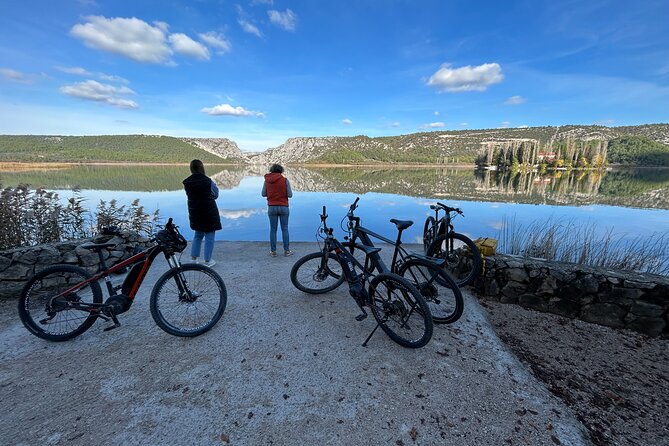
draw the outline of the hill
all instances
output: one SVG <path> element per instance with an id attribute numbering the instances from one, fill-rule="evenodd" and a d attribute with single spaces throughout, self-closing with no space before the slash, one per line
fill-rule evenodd
<path id="1" fill-rule="evenodd" d="M 635 166 L 669 166 L 669 124 L 650 124 L 637 126 L 615 127 L 568 125 L 570 126 L 423 132 L 404 135 L 380 137 L 357 136 L 349 137 L 291 137 L 283 144 L 260 153 L 242 152 L 234 141 L 224 138 L 179 138 L 164 136 L 136 135 L 77 136 L 20 136 L 0 135 L 0 162 L 78 162 L 82 163 L 103 162 L 171 163 L 185 163 L 194 158 L 202 159 L 206 163 L 243 164 L 374 164 L 420 163 L 427 164 L 473 164 L 481 153 L 493 153 L 499 148 L 511 150 L 524 146 L 530 146 L 544 152 L 550 152 L 562 147 L 596 146 L 608 153 L 608 163 Z"/>
<path id="2" fill-rule="evenodd" d="M 597 140 L 611 147 L 612 164 L 669 166 L 669 124 L 651 124 L 638 126 L 616 127 L 569 125 L 571 126 L 424 132 L 390 137 L 369 137 L 365 136 L 343 137 L 312 137 L 290 138 L 283 144 L 248 159 L 252 163 L 265 164 L 277 162 L 282 163 L 379 164 L 384 163 L 425 163 L 432 164 L 473 163 L 481 151 L 489 147 L 530 143 L 550 152 L 553 146 L 563 145 L 568 141 L 587 144 Z"/>
<path id="3" fill-rule="evenodd" d="M 187 163 L 196 157 L 207 163 L 237 163 L 246 160 L 233 142 L 238 154 L 232 149 L 225 151 L 223 157 L 200 148 L 179 138 L 165 136 L 141 135 L 66 136 L 46 136 L 30 135 L 24 136 L 0 135 L 0 162 L 78 162 L 82 163 L 101 162 L 174 163 Z"/>

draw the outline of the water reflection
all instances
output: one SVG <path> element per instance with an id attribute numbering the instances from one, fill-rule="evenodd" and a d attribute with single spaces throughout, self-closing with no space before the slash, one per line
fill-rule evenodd
<path id="1" fill-rule="evenodd" d="M 415 220 L 415 224 L 406 231 L 404 241 L 420 243 L 422 234 L 422 224 L 429 211 L 428 205 L 438 200 L 464 208 L 466 217 L 456 220 L 456 229 L 474 238 L 482 236 L 495 237 L 503 221 L 511 218 L 526 221 L 557 216 L 573 219 L 584 224 L 598 224 L 603 232 L 615 222 L 617 232 L 635 234 L 669 229 L 669 169 L 652 169 L 599 172 L 560 172 L 554 175 L 526 174 L 499 174 L 495 172 L 436 167 L 419 168 L 357 167 L 303 168 L 289 167 L 286 171 L 295 192 L 291 205 L 291 239 L 313 241 L 319 221 L 318 215 L 323 205 L 328 206 L 332 224 L 336 229 L 349 204 L 358 196 L 363 196 L 359 212 L 365 224 L 387 237 L 395 237 L 395 227 L 387 221 L 394 218 Z M 90 208 L 94 209 L 100 199 L 127 204 L 138 197 L 148 211 L 159 209 L 161 217 L 172 216 L 190 238 L 182 181 L 188 174 L 188 166 L 93 166 L 83 165 L 68 169 L 0 172 L 0 182 L 4 188 L 22 183 L 57 191 L 64 199 L 72 195 L 71 188 L 79 188 Z M 221 193 L 218 202 L 224 228 L 216 238 L 227 240 L 266 240 L 268 231 L 265 200 L 260 196 L 265 170 L 261 167 L 223 166 L 207 166 L 207 173 L 218 183 Z"/>
<path id="2" fill-rule="evenodd" d="M 562 171 L 550 174 L 543 174 L 536 172 L 518 173 L 435 167 L 372 168 L 368 167 L 344 167 L 310 168 L 289 167 L 286 171 L 294 190 L 313 192 L 340 192 L 360 194 L 372 192 L 420 197 L 478 201 L 517 202 L 521 203 L 567 205 L 606 204 L 618 206 L 669 209 L 669 169 L 636 169 L 605 171 Z M 87 189 L 118 191 L 181 191 L 181 182 L 187 175 L 187 166 L 115 166 L 83 165 L 67 169 L 0 172 L 0 184 L 4 187 L 23 183 L 52 190 Z M 239 187 L 243 179 L 249 177 L 261 177 L 265 172 L 260 166 L 207 166 L 207 172 L 217 183 L 221 189 L 234 189 Z"/>

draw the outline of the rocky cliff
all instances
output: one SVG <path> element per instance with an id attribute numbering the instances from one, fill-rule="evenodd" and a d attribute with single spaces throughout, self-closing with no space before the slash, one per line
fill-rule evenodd
<path id="1" fill-rule="evenodd" d="M 181 140 L 185 142 L 219 157 L 230 162 L 241 163 L 248 163 L 249 161 L 247 156 L 242 152 L 234 141 L 224 138 L 181 138 Z"/>
<path id="2" fill-rule="evenodd" d="M 247 156 L 248 161 L 253 164 L 289 163 L 356 164 L 393 163 L 423 163 L 434 164 L 473 163 L 480 150 L 485 147 L 501 145 L 526 144 L 530 143 L 542 148 L 550 148 L 555 142 L 568 140 L 577 141 L 587 141 L 598 140 L 605 143 L 619 137 L 636 136 L 645 137 L 664 145 L 669 154 L 669 124 L 653 124 L 647 125 L 620 127 L 588 126 L 535 127 L 527 128 L 423 132 L 405 135 L 372 138 L 365 136 L 343 137 L 302 137 L 290 138 L 283 144 L 258 154 Z"/>

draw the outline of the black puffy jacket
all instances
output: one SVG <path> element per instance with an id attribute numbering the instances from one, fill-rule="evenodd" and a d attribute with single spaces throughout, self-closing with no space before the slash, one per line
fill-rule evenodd
<path id="1" fill-rule="evenodd" d="M 215 200 L 212 195 L 211 183 L 211 179 L 205 175 L 200 173 L 194 173 L 183 181 L 184 186 L 188 199 L 189 220 L 191 229 L 204 232 L 210 232 L 222 229 L 219 213 Z"/>

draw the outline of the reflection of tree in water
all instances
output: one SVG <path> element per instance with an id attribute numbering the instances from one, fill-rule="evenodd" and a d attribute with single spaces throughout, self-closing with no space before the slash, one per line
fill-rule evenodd
<path id="1" fill-rule="evenodd" d="M 543 196 L 549 195 L 558 196 L 580 196 L 591 197 L 597 195 L 603 178 L 608 173 L 604 171 L 560 171 L 550 174 L 535 172 L 522 173 L 518 172 L 502 171 L 476 170 L 477 188 L 482 191 L 496 191 L 503 194 L 517 194 L 530 196 L 534 195 Z"/>

